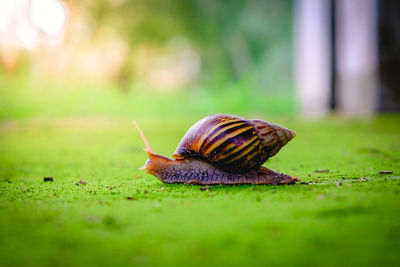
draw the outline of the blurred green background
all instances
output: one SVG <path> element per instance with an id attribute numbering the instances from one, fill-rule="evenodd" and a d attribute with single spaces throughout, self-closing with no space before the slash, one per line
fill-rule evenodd
<path id="1" fill-rule="evenodd" d="M 0 73 L 0 118 L 27 118 L 37 116 L 83 116 L 88 115 L 127 116 L 139 120 L 141 116 L 171 116 L 204 115 L 212 113 L 223 113 L 246 114 L 250 113 L 291 114 L 295 109 L 291 70 L 292 52 L 291 42 L 292 32 L 292 1 L 198 1 L 194 0 L 140 1 L 109 0 L 89 1 L 68 1 L 62 2 L 46 0 L 35 9 L 35 1 L 31 2 L 32 8 L 24 7 L 34 15 L 16 19 L 15 23 L 8 24 L 2 39 Z M 45 7 L 50 11 L 35 16 L 34 10 Z M 58 2 L 61 6 L 45 5 L 46 2 Z M 14 4 L 4 1 L 3 8 Z M 18 33 L 6 35 L 14 30 Z M 52 12 L 60 16 L 51 16 Z"/>

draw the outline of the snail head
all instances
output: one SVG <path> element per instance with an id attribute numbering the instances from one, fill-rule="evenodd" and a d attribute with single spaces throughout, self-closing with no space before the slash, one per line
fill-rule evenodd
<path id="1" fill-rule="evenodd" d="M 132 122 L 136 127 L 139 133 L 142 138 L 146 148 L 142 149 L 147 153 L 149 158 L 147 160 L 144 165 L 144 166 L 140 167 L 139 170 L 146 170 L 147 173 L 155 174 L 156 170 L 158 172 L 163 169 L 163 165 L 165 167 L 168 163 L 172 161 L 172 160 L 168 158 L 154 153 L 147 140 L 136 121 L 132 121 Z"/>

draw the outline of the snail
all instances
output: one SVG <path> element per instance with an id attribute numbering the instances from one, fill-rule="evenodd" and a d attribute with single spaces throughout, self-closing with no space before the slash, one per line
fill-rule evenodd
<path id="1" fill-rule="evenodd" d="M 149 157 L 142 169 L 156 177 L 164 183 L 180 183 L 210 185 L 217 184 L 293 184 L 301 179 L 277 172 L 262 166 L 268 158 L 273 156 L 296 135 L 296 132 L 262 120 L 247 120 L 238 116 L 219 114 L 205 117 L 193 125 L 186 133 L 178 145 L 172 159 L 154 153 L 147 140 L 137 123 L 133 121 L 146 146 L 144 150 Z"/>

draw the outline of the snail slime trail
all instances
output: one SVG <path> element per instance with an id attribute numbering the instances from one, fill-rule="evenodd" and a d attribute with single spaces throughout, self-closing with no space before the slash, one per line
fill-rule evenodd
<path id="1" fill-rule="evenodd" d="M 296 132 L 278 125 L 261 120 L 249 120 L 233 115 L 218 114 L 205 117 L 193 125 L 186 133 L 178 145 L 172 159 L 164 156 L 155 154 L 151 148 L 145 136 L 135 121 L 134 123 L 145 144 L 145 151 L 149 158 L 142 168 L 165 183 L 179 183 L 209 185 L 224 184 L 269 184 L 274 185 L 293 184 L 301 180 L 296 177 L 276 172 L 260 165 L 265 163 L 267 159 L 278 153 L 283 146 L 296 136 Z"/>

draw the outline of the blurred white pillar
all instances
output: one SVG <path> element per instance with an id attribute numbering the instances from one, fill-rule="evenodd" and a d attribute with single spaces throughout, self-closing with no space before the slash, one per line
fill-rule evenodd
<path id="1" fill-rule="evenodd" d="M 331 62 L 330 57 L 331 53 L 330 36 L 330 1 L 318 0 L 297 0 L 295 8 L 294 33 L 294 49 L 295 61 L 294 68 L 297 93 L 303 114 L 315 116 L 326 114 L 330 108 L 331 86 Z"/>
<path id="2" fill-rule="evenodd" d="M 338 110 L 343 113 L 351 115 L 367 115 L 376 112 L 377 106 L 377 60 L 377 5 L 376 0 L 338 0 L 337 3 L 337 66 L 338 84 L 336 101 Z"/>

